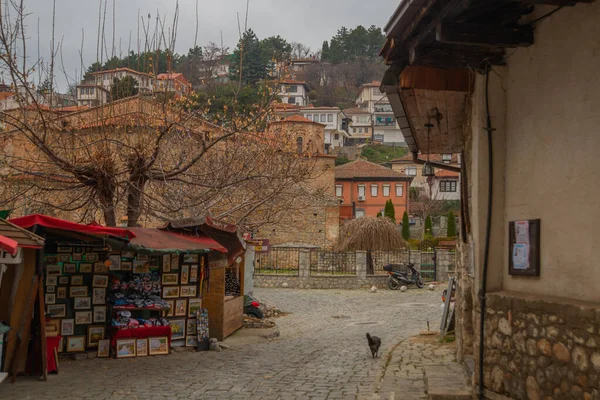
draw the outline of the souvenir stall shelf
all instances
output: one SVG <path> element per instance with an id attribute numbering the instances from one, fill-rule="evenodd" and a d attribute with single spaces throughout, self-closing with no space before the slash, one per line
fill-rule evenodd
<path id="1" fill-rule="evenodd" d="M 161 255 L 156 257 L 160 264 L 160 271 L 161 297 L 168 306 L 167 318 L 171 331 L 171 347 L 186 346 L 195 347 L 197 343 L 197 326 L 196 311 L 201 309 L 202 305 L 201 290 L 206 262 L 206 254 L 214 249 L 224 250 L 218 243 L 206 236 L 198 237 L 193 239 L 156 229 L 138 228 L 132 228 L 137 236 L 128 246 L 135 251 Z M 159 265 L 158 261 L 153 265 Z"/>
<path id="2" fill-rule="evenodd" d="M 203 236 L 208 236 L 220 244 L 224 248 L 220 251 L 213 251 L 208 256 L 208 261 L 204 269 L 204 274 L 207 279 L 202 285 L 202 291 L 203 307 L 208 310 L 208 315 L 210 336 L 222 340 L 241 328 L 243 324 L 244 255 L 245 251 L 242 240 L 238 235 L 237 226 L 214 220 L 209 217 L 202 218 L 172 221 L 163 229 L 182 236 L 194 238 Z"/>
<path id="3" fill-rule="evenodd" d="M 0 341 L 5 342 L 0 347 L 0 383 L 10 375 L 13 383 L 16 379 L 17 374 L 24 371 L 27 358 L 34 359 L 38 364 L 35 369 L 43 371 L 42 376 L 46 378 L 48 358 L 46 353 L 42 351 L 46 342 L 43 313 L 44 309 L 43 296 L 40 287 L 41 273 L 37 259 L 39 251 L 44 245 L 43 238 L 0 218 L 0 322 Z M 31 332 L 40 332 L 39 336 L 32 337 L 31 341 L 37 344 L 35 354 L 29 347 Z M 35 325 L 41 329 L 32 329 Z"/>
<path id="4" fill-rule="evenodd" d="M 166 344 L 165 349 L 161 354 L 168 354 L 171 337 L 171 331 L 168 321 L 165 317 L 169 309 L 168 303 L 161 298 L 161 290 L 159 257 L 140 254 L 128 251 L 111 254 L 109 260 L 110 277 L 108 298 L 109 312 L 111 318 L 109 332 L 110 346 L 116 358 L 131 357 L 139 355 L 147 355 L 149 341 L 159 341 Z"/>

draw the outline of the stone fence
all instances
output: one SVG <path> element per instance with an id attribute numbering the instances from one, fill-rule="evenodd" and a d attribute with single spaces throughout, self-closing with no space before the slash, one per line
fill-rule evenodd
<path id="1" fill-rule="evenodd" d="M 428 252 L 414 251 L 384 252 L 372 252 L 372 270 L 368 268 L 368 257 L 366 251 L 346 252 L 336 252 L 320 249 L 286 248 L 272 248 L 270 254 L 257 254 L 254 265 L 254 287 L 282 287 L 306 289 L 354 289 L 375 287 L 382 288 L 387 287 L 388 274 L 382 267 L 387 264 L 405 264 L 410 260 L 421 273 L 425 281 L 447 281 L 448 277 L 454 275 L 454 250 L 438 249 Z"/>

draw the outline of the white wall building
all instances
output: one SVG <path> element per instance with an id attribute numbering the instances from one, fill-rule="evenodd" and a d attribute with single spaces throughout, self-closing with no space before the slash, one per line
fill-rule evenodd
<path id="1" fill-rule="evenodd" d="M 93 107 L 105 104 L 109 101 L 110 95 L 110 88 L 107 89 L 101 86 L 93 84 L 82 84 L 77 86 L 77 105 L 81 107 L 82 106 L 86 106 Z"/>
<path id="2" fill-rule="evenodd" d="M 356 101 L 357 106 L 361 110 L 367 111 L 372 114 L 373 122 L 373 142 L 378 143 L 401 145 L 405 145 L 405 141 L 401 131 L 396 121 L 392 108 L 386 95 L 380 91 L 381 82 L 376 81 L 362 85 L 360 94 Z"/>
<path id="3" fill-rule="evenodd" d="M 309 88 L 305 81 L 285 80 L 279 82 L 278 86 L 280 91 L 276 94 L 281 98 L 282 103 L 293 104 L 302 107 L 308 106 L 309 102 L 308 96 Z"/>
<path id="4" fill-rule="evenodd" d="M 307 107 L 300 110 L 300 115 L 314 122 L 318 122 L 325 125 L 325 147 L 327 152 L 330 148 L 343 147 L 344 145 L 344 139 L 348 137 L 348 133 L 343 128 L 343 121 L 346 116 L 338 107 Z"/>

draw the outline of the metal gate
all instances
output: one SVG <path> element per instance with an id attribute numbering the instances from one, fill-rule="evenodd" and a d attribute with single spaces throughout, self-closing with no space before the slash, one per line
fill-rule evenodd
<path id="1" fill-rule="evenodd" d="M 423 241 L 420 247 L 421 254 L 421 258 L 420 271 L 424 281 L 435 281 L 437 276 L 437 258 L 436 251 L 433 245 L 427 241 Z"/>

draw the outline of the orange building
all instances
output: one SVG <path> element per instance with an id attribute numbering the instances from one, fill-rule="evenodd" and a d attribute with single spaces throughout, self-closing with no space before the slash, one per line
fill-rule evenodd
<path id="1" fill-rule="evenodd" d="M 373 163 L 363 160 L 357 160 L 335 168 L 335 184 L 336 196 L 344 201 L 340 209 L 340 220 L 359 218 L 366 215 L 375 217 L 379 212 L 383 212 L 386 202 L 391 199 L 394 205 L 396 217 L 399 221 L 402 215 L 409 207 L 409 188 L 412 178 L 401 172 Z"/>

